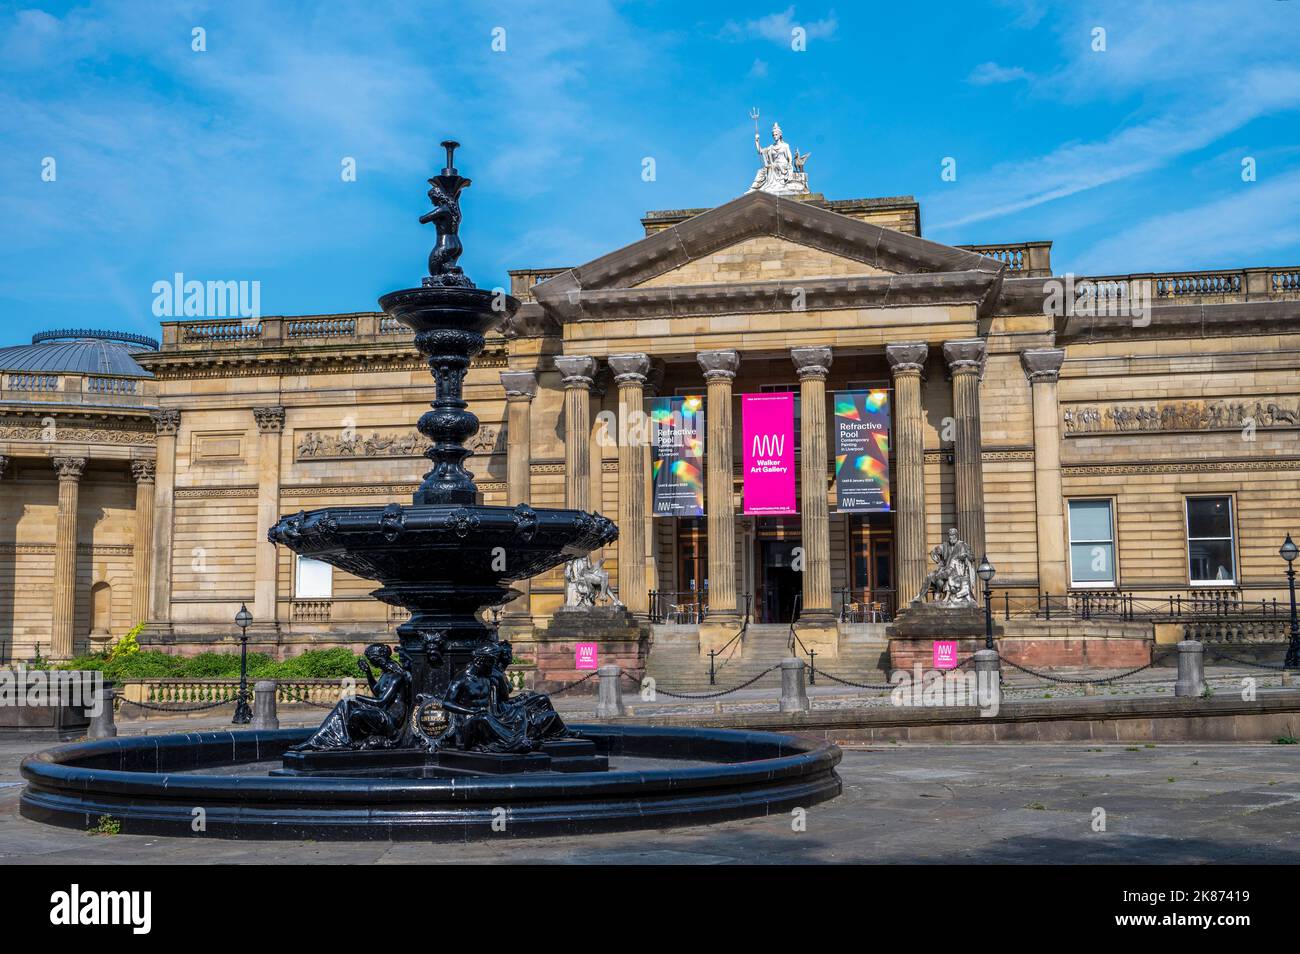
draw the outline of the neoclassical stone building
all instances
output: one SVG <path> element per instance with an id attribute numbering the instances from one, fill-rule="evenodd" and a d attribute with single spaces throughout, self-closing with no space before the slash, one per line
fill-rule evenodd
<path id="1" fill-rule="evenodd" d="M 923 586 L 931 549 L 950 526 L 998 568 L 994 585 L 1010 634 L 1049 607 L 1057 619 L 1083 607 L 1222 599 L 1268 607 L 1285 592 L 1277 549 L 1295 521 L 1300 478 L 1300 268 L 1256 268 L 1083 278 L 1053 273 L 1049 242 L 953 248 L 922 238 L 920 208 L 911 197 L 839 201 L 753 192 L 716 208 L 649 212 L 641 239 L 581 266 L 512 271 L 510 292 L 525 303 L 470 370 L 465 395 L 482 422 L 471 462 L 486 503 L 596 508 L 617 520 L 621 540 L 602 556 L 626 605 L 656 624 L 655 641 L 695 655 L 727 642 L 744 618 L 786 629 L 795 618 L 803 642 L 826 658 L 857 659 L 851 647 L 883 640 L 883 626 Z M 431 398 L 431 383 L 405 329 L 379 313 L 164 322 L 160 349 L 136 354 L 142 391 L 104 418 L 140 442 L 106 443 L 116 454 L 16 437 L 15 429 L 50 407 L 85 421 L 87 410 L 6 388 L 4 505 L 7 566 L 18 566 L 17 546 L 48 548 L 21 573 L 55 583 L 54 617 L 17 582 L 0 578 L 0 626 L 15 658 L 39 640 L 57 655 L 97 627 L 89 556 L 66 606 L 69 520 L 56 517 L 56 495 L 81 487 L 80 546 L 132 547 L 114 555 L 112 634 L 145 620 L 148 641 L 183 652 L 228 641 L 242 601 L 254 612 L 254 644 L 282 655 L 322 643 L 359 644 L 396 625 L 365 582 L 273 548 L 264 535 L 279 514 L 327 505 L 368 505 L 409 496 L 426 468 L 414 423 Z M 621 422 L 653 396 L 704 398 L 704 515 L 654 517 L 651 448 L 623 438 Z M 797 395 L 797 513 L 778 516 L 744 514 L 740 396 L 788 392 Z M 832 394 L 883 391 L 890 406 L 888 510 L 842 513 L 837 506 Z M 559 572 L 533 581 L 503 612 L 502 625 L 526 652 L 564 598 Z M 120 531 L 87 537 L 86 478 L 72 479 L 79 458 L 122 503 Z M 23 511 L 14 493 L 45 501 Z"/>

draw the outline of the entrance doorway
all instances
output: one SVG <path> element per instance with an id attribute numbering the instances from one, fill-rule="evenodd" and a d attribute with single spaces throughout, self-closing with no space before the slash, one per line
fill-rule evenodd
<path id="1" fill-rule="evenodd" d="M 898 595 L 895 588 L 893 525 L 892 513 L 852 514 L 849 523 L 850 569 L 851 586 L 844 595 L 842 617 L 848 622 L 885 622 L 893 619 L 898 603 Z"/>
<path id="2" fill-rule="evenodd" d="M 803 575 L 800 568 L 796 568 L 797 550 L 801 545 L 799 518 L 759 518 L 756 533 L 757 596 L 755 610 L 756 621 L 762 623 L 788 623 L 793 621 L 797 602 L 802 593 Z"/>

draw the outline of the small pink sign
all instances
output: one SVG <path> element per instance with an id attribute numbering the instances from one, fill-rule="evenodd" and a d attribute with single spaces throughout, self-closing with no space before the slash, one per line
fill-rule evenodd
<path id="1" fill-rule="evenodd" d="M 575 656 L 575 670 L 594 670 L 598 668 L 598 648 L 597 643 L 576 643 Z"/>
<path id="2" fill-rule="evenodd" d="M 957 641 L 940 641 L 936 640 L 933 644 L 933 665 L 935 669 L 946 670 L 957 668 Z"/>

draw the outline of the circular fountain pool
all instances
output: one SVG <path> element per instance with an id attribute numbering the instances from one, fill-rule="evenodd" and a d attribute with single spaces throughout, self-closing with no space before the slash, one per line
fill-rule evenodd
<path id="1" fill-rule="evenodd" d="M 121 823 L 122 833 L 246 839 L 465 840 L 496 835 L 528 836 L 671 827 L 766 815 L 812 805 L 839 795 L 842 783 L 834 770 L 841 752 L 834 744 L 776 734 L 732 730 L 614 725 L 573 725 L 577 737 L 591 741 L 610 766 L 599 772 L 539 772 L 504 776 L 463 772 L 399 770 L 394 778 L 371 774 L 299 777 L 269 774 L 287 749 L 308 737 L 312 730 L 232 731 L 118 738 L 64 745 L 29 756 L 20 768 L 28 784 L 19 806 L 25 818 L 78 829 L 93 829 L 105 815 Z"/>

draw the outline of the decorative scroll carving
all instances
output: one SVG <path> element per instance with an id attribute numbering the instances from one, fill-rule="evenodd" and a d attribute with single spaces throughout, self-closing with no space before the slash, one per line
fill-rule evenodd
<path id="1" fill-rule="evenodd" d="M 1187 401 L 1103 406 L 1091 405 L 1071 407 L 1064 410 L 1063 421 L 1067 434 L 1103 432 L 1211 430 L 1250 427 L 1283 427 L 1300 425 L 1300 402 L 1284 402 L 1279 399 L 1249 399 L 1230 401 Z"/>

